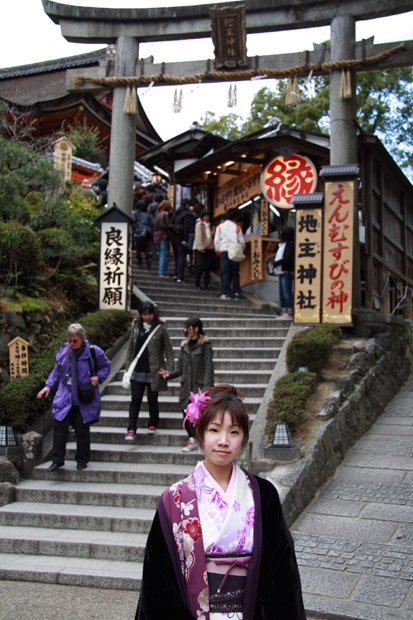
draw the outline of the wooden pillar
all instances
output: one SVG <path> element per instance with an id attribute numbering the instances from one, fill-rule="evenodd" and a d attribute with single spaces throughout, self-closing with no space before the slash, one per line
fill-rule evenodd
<path id="1" fill-rule="evenodd" d="M 134 173 L 135 150 L 137 114 L 124 114 L 124 107 L 127 88 L 123 86 L 115 86 L 113 94 L 113 100 L 111 134 L 111 143 L 109 169 L 108 205 L 112 207 L 114 202 L 120 210 L 130 215 L 132 209 Z M 115 70 L 115 76 L 127 76 L 134 75 L 136 62 L 138 55 L 138 41 L 133 37 L 127 37 L 122 35 L 117 38 L 116 47 Z"/>

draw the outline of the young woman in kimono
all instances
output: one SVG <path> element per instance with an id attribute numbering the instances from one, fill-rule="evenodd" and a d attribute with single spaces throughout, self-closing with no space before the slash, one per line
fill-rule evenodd
<path id="1" fill-rule="evenodd" d="M 284 519 L 277 491 L 270 482 L 244 471 L 237 465 L 236 460 L 248 440 L 248 415 L 236 389 L 231 386 L 220 385 L 191 396 L 191 402 L 186 409 L 187 417 L 197 427 L 197 437 L 205 456 L 186 479 L 179 481 L 163 493 L 147 541 L 143 571 L 141 593 L 135 620 L 153 620 L 160 618 L 173 620 L 305 620 L 300 581 L 292 538 Z"/>

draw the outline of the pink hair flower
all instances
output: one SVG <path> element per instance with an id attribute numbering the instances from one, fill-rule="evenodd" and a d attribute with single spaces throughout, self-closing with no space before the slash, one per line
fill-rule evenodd
<path id="1" fill-rule="evenodd" d="M 198 425 L 201 414 L 207 403 L 211 398 L 207 393 L 199 391 L 198 395 L 197 393 L 190 392 L 189 398 L 190 402 L 184 411 L 186 415 L 184 422 L 187 420 L 194 426 Z"/>

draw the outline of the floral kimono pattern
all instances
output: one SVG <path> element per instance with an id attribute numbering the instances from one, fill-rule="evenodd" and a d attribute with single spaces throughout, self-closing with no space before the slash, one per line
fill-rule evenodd
<path id="1" fill-rule="evenodd" d="M 217 620 L 227 618 L 242 620 L 243 598 L 248 567 L 251 557 L 254 539 L 254 500 L 249 479 L 238 466 L 234 464 L 230 482 L 226 492 L 219 486 L 205 468 L 203 463 L 199 462 L 189 477 L 172 486 L 162 497 L 162 502 L 172 524 L 173 532 L 182 572 L 185 580 L 191 612 L 197 620 Z"/>

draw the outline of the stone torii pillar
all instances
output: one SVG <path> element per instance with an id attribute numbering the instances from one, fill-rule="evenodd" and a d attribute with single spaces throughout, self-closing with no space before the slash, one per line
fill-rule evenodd
<path id="1" fill-rule="evenodd" d="M 209 10 L 223 5 L 207 5 L 137 9 L 112 9 L 66 5 L 47 0 L 42 0 L 45 12 L 55 23 L 61 26 L 62 35 L 70 42 L 116 44 L 115 77 L 135 77 L 139 42 L 206 38 L 211 36 L 211 19 Z M 300 3 L 289 0 L 278 0 L 275 7 L 274 0 L 245 0 L 247 33 L 263 33 L 331 25 L 331 60 L 344 61 L 355 57 L 355 21 L 402 13 L 413 9 L 412 0 L 350 0 L 304 0 Z M 117 84 L 114 88 L 110 165 L 109 204 L 116 203 L 121 210 L 130 213 L 132 201 L 133 167 L 136 115 L 123 113 L 126 86 Z M 331 77 L 330 99 L 331 105 L 331 164 L 357 163 L 357 144 L 356 129 L 353 123 L 355 112 L 354 96 L 347 100 L 338 100 L 338 89 L 342 71 L 332 70 Z M 189 61 L 173 63 L 158 65 L 141 62 L 140 69 L 144 68 L 146 75 L 158 72 L 156 84 L 174 83 L 162 79 L 163 73 L 188 76 L 201 72 L 205 75 L 203 82 L 213 81 L 207 61 Z M 303 64 L 303 52 L 293 54 L 285 54 L 249 59 L 249 67 L 275 68 L 290 67 Z M 88 81 L 80 87 L 75 82 L 80 70 L 67 71 L 67 87 L 69 91 L 97 92 L 106 86 Z M 411 42 L 407 42 L 404 51 L 397 54 L 397 63 L 379 62 L 381 67 L 402 66 L 412 63 L 413 54 Z M 318 49 L 307 53 L 307 60 L 317 68 L 321 64 Z M 219 81 L 251 79 L 231 76 L 231 72 L 221 71 Z M 87 70 L 88 76 L 106 76 L 105 67 Z M 383 51 L 390 46 L 376 46 L 370 41 L 369 52 Z M 224 5 L 235 9 L 239 4 L 230 2 Z M 325 61 L 330 53 L 327 49 Z"/>
<path id="2" fill-rule="evenodd" d="M 127 86 L 119 86 L 114 89 L 113 98 L 109 168 L 108 203 L 111 207 L 115 202 L 121 210 L 129 214 L 132 210 L 134 177 L 135 143 L 137 113 L 124 113 L 124 108 Z M 116 40 L 115 71 L 116 75 L 121 76 L 134 75 L 136 61 L 138 57 L 138 43 L 136 38 L 122 35 Z"/>

